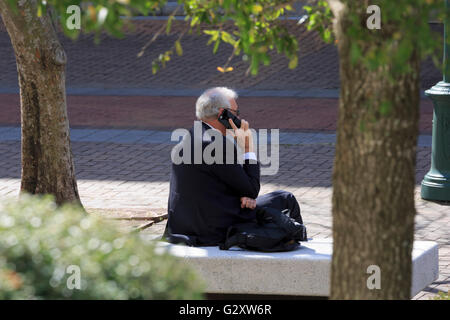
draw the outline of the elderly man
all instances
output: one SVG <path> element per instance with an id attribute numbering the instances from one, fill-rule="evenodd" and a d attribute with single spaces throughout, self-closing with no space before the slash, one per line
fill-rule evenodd
<path id="1" fill-rule="evenodd" d="M 256 206 L 272 207 L 280 210 L 289 209 L 291 217 L 302 224 L 299 204 L 291 193 L 283 191 L 277 191 L 258 197 L 260 186 L 260 166 L 254 151 L 252 135 L 247 120 L 241 119 L 241 128 L 237 127 L 231 119 L 228 120 L 232 129 L 228 131 L 235 140 L 226 135 L 227 129 L 219 119 L 220 115 L 227 110 L 239 118 L 239 109 L 236 102 L 237 94 L 233 90 L 222 87 L 216 87 L 205 91 L 198 99 L 196 103 L 196 118 L 202 122 L 197 126 L 201 129 L 200 136 L 193 127 L 185 137 L 182 146 L 189 148 L 187 155 L 188 161 L 181 163 L 172 163 L 172 169 L 168 207 L 169 216 L 164 237 L 169 241 L 175 243 L 183 242 L 189 245 L 200 246 L 218 245 L 224 241 L 227 229 L 233 224 L 249 221 L 256 218 Z M 213 162 L 195 159 L 196 145 L 201 146 L 201 151 L 210 148 L 215 139 L 220 139 L 224 147 L 219 149 L 224 155 L 212 154 L 218 159 L 224 159 Z M 243 157 L 242 161 L 238 161 L 239 156 Z M 241 153 L 237 152 L 237 148 L 241 149 Z M 208 132 L 216 133 L 207 135 Z M 232 155 L 228 154 L 232 150 Z"/>

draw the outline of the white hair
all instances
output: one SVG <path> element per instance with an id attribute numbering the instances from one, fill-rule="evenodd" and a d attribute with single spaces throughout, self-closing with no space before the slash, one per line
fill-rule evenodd
<path id="1" fill-rule="evenodd" d="M 215 117 L 219 114 L 219 108 L 230 108 L 230 99 L 235 99 L 239 96 L 237 94 L 234 90 L 224 87 L 215 87 L 207 90 L 197 99 L 196 104 L 196 115 L 197 119 L 205 119 Z"/>

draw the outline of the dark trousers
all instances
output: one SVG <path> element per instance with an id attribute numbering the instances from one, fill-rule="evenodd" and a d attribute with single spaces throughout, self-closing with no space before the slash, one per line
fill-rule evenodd
<path id="1" fill-rule="evenodd" d="M 290 217 L 301 224 L 303 224 L 303 220 L 302 220 L 300 207 L 295 197 L 292 193 L 286 191 L 280 190 L 276 191 L 262 195 L 257 197 L 256 201 L 257 207 L 270 207 L 281 211 L 286 209 L 290 209 Z"/>
<path id="2" fill-rule="evenodd" d="M 257 207 L 270 207 L 279 210 L 280 212 L 286 209 L 290 210 L 289 216 L 299 223 L 303 225 L 303 221 L 301 216 L 300 207 L 295 197 L 292 193 L 285 191 L 279 190 L 259 196 L 256 200 Z M 169 235 L 167 224 L 164 233 L 163 238 L 172 243 L 183 243 L 192 246 L 192 245 L 197 246 L 196 237 L 183 235 Z M 246 209 L 242 209 L 245 211 L 251 216 L 256 217 L 256 210 Z"/>

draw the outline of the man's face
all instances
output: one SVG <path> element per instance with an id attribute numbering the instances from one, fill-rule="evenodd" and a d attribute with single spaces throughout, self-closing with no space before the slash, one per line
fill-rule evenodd
<path id="1" fill-rule="evenodd" d="M 204 119 L 202 120 L 206 122 L 218 130 L 221 131 L 223 135 L 226 135 L 226 129 L 224 125 L 220 122 L 219 122 L 217 117 L 213 117 L 213 118 L 208 119 Z M 219 110 L 219 114 L 225 109 L 226 109 L 230 112 L 235 116 L 239 118 L 239 109 L 235 99 L 229 99 L 229 104 L 231 105 L 227 108 L 221 108 Z"/>

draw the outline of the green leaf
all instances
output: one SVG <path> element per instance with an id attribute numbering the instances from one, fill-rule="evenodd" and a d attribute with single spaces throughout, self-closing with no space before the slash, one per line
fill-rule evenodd
<path id="1" fill-rule="evenodd" d="M 257 14 L 261 13 L 263 11 L 263 7 L 259 4 L 256 4 L 252 6 L 252 13 L 256 15 Z"/>
<path id="2" fill-rule="evenodd" d="M 325 29 L 322 34 L 323 40 L 328 43 L 331 41 L 331 36 L 332 34 L 330 29 Z"/>
<path id="3" fill-rule="evenodd" d="M 179 40 L 178 39 L 175 43 L 175 49 L 178 56 L 181 56 L 183 54 L 183 50 Z"/>
<path id="4" fill-rule="evenodd" d="M 176 40 L 178 41 L 175 41 L 175 50 L 177 53 L 177 55 L 182 56 L 183 54 L 183 48 L 181 46 L 180 40 Z"/>
<path id="5" fill-rule="evenodd" d="M 290 59 L 288 67 L 291 69 L 293 69 L 297 67 L 298 63 L 298 56 L 296 55 L 294 56 Z"/>
<path id="6" fill-rule="evenodd" d="M 43 16 L 42 15 L 43 7 L 42 9 L 43 5 L 40 3 L 38 4 L 37 15 L 39 17 Z"/>
<path id="7" fill-rule="evenodd" d="M 222 41 L 223 41 L 230 44 L 234 46 L 236 44 L 236 40 L 227 32 L 223 31 L 221 33 L 221 37 Z"/>
<path id="8" fill-rule="evenodd" d="M 192 27 L 197 24 L 198 24 L 199 20 L 199 18 L 200 17 L 196 16 L 191 20 L 190 26 Z"/>
<path id="9" fill-rule="evenodd" d="M 172 15 L 170 16 L 169 17 L 167 22 L 166 31 L 167 36 L 170 32 L 171 27 L 173 19 L 174 19 L 174 16 Z"/>
<path id="10" fill-rule="evenodd" d="M 259 60 L 257 55 L 256 55 L 252 56 L 252 57 L 250 69 L 251 69 L 251 74 L 253 75 L 257 75 L 259 66 Z"/>
<path id="11" fill-rule="evenodd" d="M 203 32 L 206 34 L 211 36 L 210 42 L 208 44 L 212 42 L 212 41 L 216 41 L 219 37 L 220 33 L 218 30 L 204 30 Z"/>
<path id="12" fill-rule="evenodd" d="M 269 65 L 271 60 L 269 55 L 266 54 L 262 56 L 262 60 L 264 65 L 267 66 Z"/>
<path id="13" fill-rule="evenodd" d="M 214 45 L 213 52 L 213 54 L 217 54 L 216 53 L 219 47 L 220 41 L 220 39 L 217 39 Z"/>
<path id="14" fill-rule="evenodd" d="M 155 61 L 153 61 L 152 64 L 152 74 L 156 74 L 159 70 L 160 69 L 159 64 Z"/>

